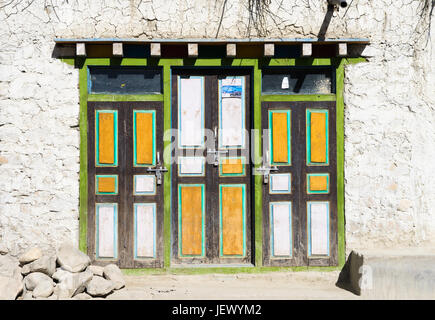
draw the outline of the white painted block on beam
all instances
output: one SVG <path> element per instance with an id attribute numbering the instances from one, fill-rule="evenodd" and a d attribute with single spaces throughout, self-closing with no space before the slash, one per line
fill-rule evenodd
<path id="1" fill-rule="evenodd" d="M 123 55 L 123 44 L 121 43 L 113 43 L 112 46 L 112 52 L 113 56 L 118 56 L 122 57 Z"/>
<path id="2" fill-rule="evenodd" d="M 79 56 L 86 56 L 86 47 L 85 43 L 76 43 L 76 55 Z"/>
<path id="3" fill-rule="evenodd" d="M 339 43 L 337 49 L 338 53 L 337 51 L 338 56 L 347 56 L 348 52 L 347 45 L 346 43 Z"/>
<path id="4" fill-rule="evenodd" d="M 226 46 L 226 51 L 227 57 L 235 57 L 236 55 L 236 44 L 232 43 L 228 43 Z"/>
<path id="5" fill-rule="evenodd" d="M 306 57 L 311 56 L 312 56 L 312 44 L 310 43 L 303 43 L 302 46 L 302 56 Z"/>
<path id="6" fill-rule="evenodd" d="M 198 44 L 194 43 L 189 43 L 188 46 L 188 56 L 191 57 L 197 57 L 198 55 Z"/>
<path id="7" fill-rule="evenodd" d="M 275 56 L 274 55 L 274 44 L 272 43 L 268 43 L 264 44 L 264 56 L 269 57 Z"/>
<path id="8" fill-rule="evenodd" d="M 151 43 L 150 48 L 150 55 L 153 56 L 160 56 L 161 54 L 161 44 L 159 43 Z"/>

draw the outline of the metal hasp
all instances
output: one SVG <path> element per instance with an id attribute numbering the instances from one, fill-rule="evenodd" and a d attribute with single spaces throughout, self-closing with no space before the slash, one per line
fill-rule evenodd
<path id="1" fill-rule="evenodd" d="M 149 172 L 154 172 L 156 176 L 156 181 L 157 185 L 160 185 L 162 182 L 162 172 L 167 172 L 168 170 L 160 164 L 160 161 L 159 152 L 157 152 L 157 165 L 153 168 L 147 168 L 146 171 Z"/>
<path id="2" fill-rule="evenodd" d="M 214 149 L 207 149 L 207 154 L 213 154 L 214 156 L 213 160 L 213 164 L 216 168 L 219 164 L 219 154 L 227 154 L 228 150 L 216 150 L 216 146 Z M 214 142 L 216 145 L 217 141 L 217 127 L 214 127 Z"/>
<path id="3" fill-rule="evenodd" d="M 271 166 L 267 165 L 268 163 L 268 152 L 266 152 L 266 159 L 263 159 L 262 166 L 257 168 L 253 168 L 253 174 L 255 174 L 257 172 L 261 172 L 263 176 L 263 180 L 264 184 L 268 184 L 269 182 L 269 178 L 270 172 L 273 172 L 278 171 L 278 167 L 276 166 Z"/>
<path id="4" fill-rule="evenodd" d="M 219 154 L 227 154 L 228 151 L 227 150 L 223 150 L 207 149 L 207 154 L 213 154 L 214 156 L 213 164 L 214 166 L 218 166 L 219 162 Z"/>

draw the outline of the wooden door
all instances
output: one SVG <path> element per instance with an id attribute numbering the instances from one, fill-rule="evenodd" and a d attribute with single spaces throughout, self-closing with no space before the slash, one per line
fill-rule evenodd
<path id="1" fill-rule="evenodd" d="M 263 135 L 263 165 L 268 168 L 272 168 L 268 181 L 263 186 L 263 264 L 271 266 L 324 266 L 337 264 L 337 244 L 336 135 L 335 102 L 262 102 L 262 128 L 266 130 Z"/>
<path id="2" fill-rule="evenodd" d="M 177 70 L 172 76 L 172 125 L 177 131 L 174 156 L 175 160 L 172 166 L 173 178 L 172 208 L 172 263 L 177 264 L 214 264 L 251 263 L 251 180 L 249 158 L 250 101 L 249 96 L 250 79 L 248 71 L 211 71 Z"/>
<path id="3" fill-rule="evenodd" d="M 163 130 L 163 104 L 159 102 L 88 102 L 88 253 L 96 264 L 115 263 L 122 268 L 163 267 L 163 179 L 159 182 L 154 172 L 148 170 L 161 165 L 163 152 L 162 134 Z"/>

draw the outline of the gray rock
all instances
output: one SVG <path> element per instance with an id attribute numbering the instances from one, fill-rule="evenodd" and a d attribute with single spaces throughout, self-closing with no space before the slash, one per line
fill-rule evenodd
<path id="1" fill-rule="evenodd" d="M 74 297 L 75 300 L 87 300 L 92 299 L 92 297 L 86 293 L 81 293 L 75 296 Z"/>
<path id="2" fill-rule="evenodd" d="M 32 291 L 28 291 L 24 294 L 22 299 L 25 300 L 33 300 L 34 298 L 33 299 L 33 295 Z"/>
<path id="3" fill-rule="evenodd" d="M 42 257 L 30 263 L 28 268 L 25 268 L 24 272 L 27 272 L 28 269 L 30 269 L 30 272 L 39 272 L 44 273 L 51 277 L 56 270 L 56 258 L 52 256 L 42 256 Z M 26 265 L 22 268 L 24 269 L 27 265 Z"/>
<path id="4" fill-rule="evenodd" d="M 24 276 L 28 275 L 31 271 L 30 264 L 28 264 L 24 265 L 21 269 L 21 274 Z"/>
<path id="5" fill-rule="evenodd" d="M 3 244 L 0 244 L 0 255 L 5 255 L 9 253 L 9 251 L 7 247 Z"/>
<path id="6" fill-rule="evenodd" d="M 22 281 L 14 277 L 10 277 L 2 276 L 0 274 L 0 300 L 15 300 L 19 294 L 23 291 L 23 285 Z"/>
<path id="7" fill-rule="evenodd" d="M 114 284 L 109 280 L 104 279 L 103 277 L 95 276 L 91 279 L 91 281 L 87 283 L 86 288 L 87 293 L 94 297 L 100 297 L 105 296 L 112 292 L 114 289 Z"/>
<path id="8" fill-rule="evenodd" d="M 33 291 L 39 284 L 46 281 L 51 282 L 52 282 L 52 279 L 47 275 L 43 273 L 39 272 L 35 272 L 28 275 L 24 278 L 24 284 L 27 290 Z"/>
<path id="9" fill-rule="evenodd" d="M 0 255 L 0 275 L 2 276 L 14 278 L 20 280 L 22 280 L 21 270 L 18 259 L 9 255 Z"/>
<path id="10" fill-rule="evenodd" d="M 92 265 L 91 265 L 87 267 L 87 270 L 90 270 L 95 275 L 103 277 L 104 267 Z"/>
<path id="11" fill-rule="evenodd" d="M 104 267 L 104 277 L 109 280 L 110 280 L 114 283 L 115 287 L 116 290 L 120 289 L 125 286 L 125 281 L 122 273 L 118 266 L 114 264 L 110 264 Z"/>
<path id="12" fill-rule="evenodd" d="M 92 279 L 93 275 L 91 271 L 87 270 L 83 272 L 79 273 L 71 273 L 67 271 L 61 269 L 54 272 L 53 278 L 59 281 L 56 287 L 56 293 L 59 297 L 64 298 L 70 298 L 77 294 L 82 293 L 85 289 L 88 282 Z"/>
<path id="13" fill-rule="evenodd" d="M 38 298 L 46 298 L 50 296 L 53 292 L 53 281 L 42 281 L 37 285 L 33 291 L 33 297 Z"/>
<path id="14" fill-rule="evenodd" d="M 68 244 L 64 244 L 59 247 L 57 254 L 57 261 L 61 268 L 67 271 L 74 272 L 80 272 L 86 269 L 86 268 L 90 263 L 90 259 L 87 255 L 80 251 L 76 248 Z"/>
<path id="15" fill-rule="evenodd" d="M 23 265 L 34 261 L 42 257 L 42 251 L 41 249 L 37 247 L 34 247 L 29 249 L 20 256 L 19 259 L 20 264 Z"/>
<path id="16" fill-rule="evenodd" d="M 73 275 L 74 274 L 70 272 L 62 269 L 63 268 L 57 268 L 55 272 L 52 276 L 53 279 L 58 282 L 62 282 L 64 279 L 69 277 Z"/>

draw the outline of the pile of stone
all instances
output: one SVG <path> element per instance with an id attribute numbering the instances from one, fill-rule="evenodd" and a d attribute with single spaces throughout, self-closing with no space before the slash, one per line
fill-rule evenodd
<path id="1" fill-rule="evenodd" d="M 42 250 L 36 247 L 30 249 L 17 258 L 9 255 L 5 248 L 0 247 L 0 299 L 6 299 L 10 300 L 17 299 L 81 299 L 103 298 L 107 297 L 126 285 L 121 271 L 115 264 L 109 264 L 104 267 L 92 265 L 89 257 L 85 254 L 69 244 L 64 244 L 58 248 L 56 255 L 43 254 Z"/>

